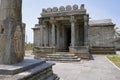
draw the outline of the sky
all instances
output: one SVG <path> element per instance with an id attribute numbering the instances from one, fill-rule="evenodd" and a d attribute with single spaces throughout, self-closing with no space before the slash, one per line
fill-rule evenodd
<path id="1" fill-rule="evenodd" d="M 26 38 L 27 38 L 26 42 L 30 42 L 33 43 L 33 30 L 30 28 L 32 28 L 38 23 L 38 19 L 36 18 L 40 17 L 40 13 L 42 12 L 42 8 L 46 8 L 51 7 L 49 8 L 64 6 L 69 5 L 74 6 L 72 5 L 76 4 L 80 7 L 81 4 L 85 4 L 85 8 L 87 9 L 87 13 L 88 13 L 91 19 L 91 20 L 106 19 L 112 19 L 112 22 L 117 25 L 115 26 L 118 27 L 120 30 L 120 0 L 23 0 L 22 7 L 22 20 L 24 24 L 25 22 L 26 26 Z"/>

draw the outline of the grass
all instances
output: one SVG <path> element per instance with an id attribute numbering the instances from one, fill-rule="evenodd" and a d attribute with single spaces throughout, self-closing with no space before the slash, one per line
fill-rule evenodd
<path id="1" fill-rule="evenodd" d="M 120 68 L 120 56 L 108 56 L 106 57 L 114 63 L 114 64 Z"/>

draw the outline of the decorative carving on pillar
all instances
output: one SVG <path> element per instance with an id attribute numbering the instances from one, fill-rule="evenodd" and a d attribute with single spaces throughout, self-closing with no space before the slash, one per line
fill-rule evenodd
<path id="1" fill-rule="evenodd" d="M 56 21 L 55 21 L 54 17 L 50 17 L 50 22 L 51 24 L 55 24 Z"/>
<path id="2" fill-rule="evenodd" d="M 72 22 L 75 23 L 76 21 L 75 17 L 73 16 L 71 16 L 70 20 L 71 24 Z"/>
<path id="3" fill-rule="evenodd" d="M 23 45 L 22 43 L 23 43 L 22 39 L 23 41 L 22 31 L 20 26 L 18 25 L 15 30 L 14 34 L 13 35 L 12 41 L 13 45 L 13 49 L 12 49 L 14 54 L 17 61 L 18 62 L 22 60 L 24 55 L 23 53 L 22 55 L 23 51 L 22 53 L 23 49 L 22 50 Z"/>

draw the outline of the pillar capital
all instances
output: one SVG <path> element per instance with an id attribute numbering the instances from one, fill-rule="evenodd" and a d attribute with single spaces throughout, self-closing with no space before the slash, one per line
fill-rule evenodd
<path id="1" fill-rule="evenodd" d="M 84 15 L 84 22 L 88 22 L 89 20 L 89 15 Z"/>
<path id="2" fill-rule="evenodd" d="M 55 17 L 50 17 L 50 23 L 53 24 L 56 22 L 54 18 Z"/>
<path id="3" fill-rule="evenodd" d="M 41 25 L 46 25 L 47 23 L 47 22 L 43 20 L 41 23 Z"/>
<path id="4" fill-rule="evenodd" d="M 76 21 L 75 17 L 73 15 L 72 17 L 71 15 L 70 20 L 71 23 L 75 23 Z"/>

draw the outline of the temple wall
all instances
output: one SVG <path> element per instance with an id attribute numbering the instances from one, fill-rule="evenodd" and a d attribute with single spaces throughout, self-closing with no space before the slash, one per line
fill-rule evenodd
<path id="1" fill-rule="evenodd" d="M 39 46 L 40 42 L 40 30 L 38 29 L 37 28 L 34 32 L 34 46 Z"/>
<path id="2" fill-rule="evenodd" d="M 79 38 L 79 42 L 80 46 L 83 46 L 84 44 L 84 29 L 81 25 L 79 28 L 80 28 L 79 31 L 79 36 L 80 34 Z"/>
<path id="3" fill-rule="evenodd" d="M 114 26 L 89 26 L 88 32 L 88 36 L 89 44 L 91 47 L 114 47 L 114 41 L 113 43 L 114 39 Z"/>
<path id="4" fill-rule="evenodd" d="M 118 42 L 115 42 L 115 46 L 116 50 L 120 50 L 120 41 L 116 41 Z"/>

